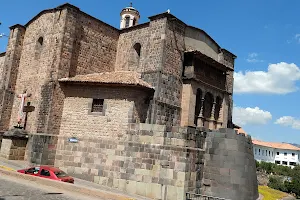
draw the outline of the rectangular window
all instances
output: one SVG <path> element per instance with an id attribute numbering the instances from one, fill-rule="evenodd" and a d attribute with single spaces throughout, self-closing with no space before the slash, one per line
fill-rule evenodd
<path id="1" fill-rule="evenodd" d="M 255 147 L 255 156 L 257 153 L 257 149 Z"/>
<path id="2" fill-rule="evenodd" d="M 260 154 L 260 148 L 259 150 L 259 156 Z"/>
<path id="3" fill-rule="evenodd" d="M 284 156 L 287 156 L 287 153 L 285 151 Z"/>
<path id="4" fill-rule="evenodd" d="M 279 152 L 277 152 L 277 155 L 279 155 Z"/>
<path id="5" fill-rule="evenodd" d="M 271 152 L 269 150 L 269 156 L 271 156 Z"/>
<path id="6" fill-rule="evenodd" d="M 266 149 L 266 157 L 268 153 L 268 152 Z"/>
<path id="7" fill-rule="evenodd" d="M 92 105 L 91 112 L 103 112 L 103 107 L 104 99 L 93 99 Z"/>
<path id="8" fill-rule="evenodd" d="M 272 151 L 272 157 L 274 157 L 274 153 Z"/>
<path id="9" fill-rule="evenodd" d="M 282 161 L 283 166 L 284 165 L 287 165 L 287 162 L 286 161 Z"/>
<path id="10" fill-rule="evenodd" d="M 264 155 L 264 150 L 262 150 L 262 155 Z"/>
<path id="11" fill-rule="evenodd" d="M 295 153 L 292 153 L 293 158 L 295 155 Z"/>
<path id="12" fill-rule="evenodd" d="M 294 162 L 289 162 L 289 165 L 294 166 L 297 164 Z"/>
<path id="13" fill-rule="evenodd" d="M 275 164 L 281 164 L 281 162 L 279 161 L 275 161 Z"/>

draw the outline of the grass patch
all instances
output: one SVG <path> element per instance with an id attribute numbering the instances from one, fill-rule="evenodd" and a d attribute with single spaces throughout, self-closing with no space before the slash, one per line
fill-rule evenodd
<path id="1" fill-rule="evenodd" d="M 287 196 L 287 194 L 283 192 L 276 190 L 273 189 L 268 187 L 269 186 L 258 186 L 258 190 L 260 194 L 264 196 L 263 200 L 275 200 L 282 199 L 282 198 Z"/>

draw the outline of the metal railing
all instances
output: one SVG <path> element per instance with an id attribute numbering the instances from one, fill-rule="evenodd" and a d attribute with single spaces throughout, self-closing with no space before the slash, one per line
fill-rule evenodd
<path id="1" fill-rule="evenodd" d="M 220 198 L 222 197 L 217 197 L 206 195 L 191 193 L 186 193 L 186 200 L 229 200 L 231 199 Z"/>

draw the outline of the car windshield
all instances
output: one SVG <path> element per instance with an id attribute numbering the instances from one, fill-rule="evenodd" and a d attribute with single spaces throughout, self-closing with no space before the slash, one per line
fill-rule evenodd
<path id="1" fill-rule="evenodd" d="M 67 175 L 65 172 L 61 171 L 55 171 L 54 173 L 58 178 L 62 177 L 66 177 Z"/>

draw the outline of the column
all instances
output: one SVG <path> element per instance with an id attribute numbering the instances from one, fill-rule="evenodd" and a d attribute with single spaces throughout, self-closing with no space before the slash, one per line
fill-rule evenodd
<path id="1" fill-rule="evenodd" d="M 215 114 L 216 102 L 216 98 L 217 97 L 213 96 L 213 101 L 212 106 L 210 119 L 209 124 L 209 128 L 212 129 L 217 129 L 216 125 Z"/>
<path id="2" fill-rule="evenodd" d="M 214 116 L 215 114 L 215 109 L 216 103 L 215 98 L 212 106 L 211 115 L 210 119 L 212 120 L 216 120 L 215 119 L 214 117 L 216 116 Z"/>
<path id="3" fill-rule="evenodd" d="M 198 119 L 198 124 L 197 122 L 198 126 L 199 127 L 203 127 L 204 125 L 204 118 L 203 113 L 204 107 L 205 97 L 204 99 L 206 92 L 204 92 L 202 93 L 201 104 L 200 113 Z"/>
<path id="4" fill-rule="evenodd" d="M 223 122 L 223 102 L 224 101 L 220 102 L 219 118 L 215 120 L 217 120 L 217 129 L 222 128 Z"/>

